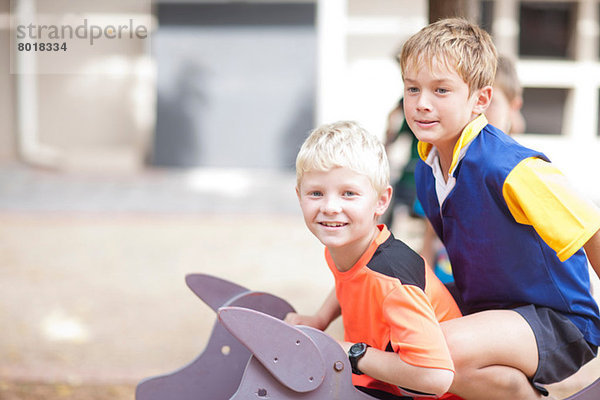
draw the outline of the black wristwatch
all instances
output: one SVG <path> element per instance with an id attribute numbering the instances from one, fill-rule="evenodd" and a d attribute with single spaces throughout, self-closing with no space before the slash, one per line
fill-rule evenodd
<path id="1" fill-rule="evenodd" d="M 352 370 L 352 373 L 358 375 L 363 375 L 363 373 L 358 369 L 357 365 L 358 361 L 363 357 L 366 352 L 367 348 L 370 347 L 368 344 L 361 342 L 352 345 L 348 351 L 348 355 Z"/>

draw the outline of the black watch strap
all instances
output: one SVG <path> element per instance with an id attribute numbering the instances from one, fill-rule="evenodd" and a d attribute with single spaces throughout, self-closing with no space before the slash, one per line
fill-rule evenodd
<path id="1" fill-rule="evenodd" d="M 367 348 L 370 347 L 368 344 L 361 342 L 352 345 L 348 351 L 348 355 L 353 374 L 359 375 L 363 375 L 363 372 L 358 369 L 357 365 L 359 360 L 363 357 L 366 352 Z"/>

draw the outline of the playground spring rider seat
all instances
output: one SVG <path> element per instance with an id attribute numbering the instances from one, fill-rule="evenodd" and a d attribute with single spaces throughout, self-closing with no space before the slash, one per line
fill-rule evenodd
<path id="1" fill-rule="evenodd" d="M 236 392 L 251 354 L 248 349 L 227 331 L 217 319 L 206 347 L 196 359 L 186 366 L 169 374 L 146 379 L 139 383 L 136 389 L 136 400 L 227 400 Z M 243 287 L 225 280 L 202 274 L 191 274 L 186 276 L 186 285 L 215 312 L 222 306 L 237 306 L 257 310 L 281 319 L 289 312 L 295 311 L 285 300 L 267 293 L 251 291 Z"/>
<path id="2" fill-rule="evenodd" d="M 238 389 L 230 400 L 282 399 L 299 400 L 374 400 L 374 398 L 361 392 L 352 385 L 351 366 L 347 355 L 334 339 L 320 330 L 304 326 L 293 326 L 273 317 L 253 310 L 236 307 L 224 307 L 218 311 L 219 318 L 225 327 L 253 353 L 247 366 Z"/>
<path id="3" fill-rule="evenodd" d="M 600 400 L 600 377 L 596 381 L 589 385 L 585 388 L 564 400 Z"/>
<path id="4" fill-rule="evenodd" d="M 294 327 L 282 321 L 286 314 L 294 310 L 287 302 L 275 296 L 260 292 L 254 292 L 233 283 L 209 275 L 196 274 L 186 276 L 186 283 L 193 292 L 219 314 L 206 348 L 195 360 L 188 365 L 172 373 L 143 380 L 136 388 L 136 400 L 221 400 L 266 399 L 373 400 L 373 398 L 359 391 L 352 385 L 350 364 L 346 354 L 333 338 L 318 330 L 302 326 Z"/>
<path id="5" fill-rule="evenodd" d="M 260 292 L 254 292 L 230 282 L 206 275 L 187 275 L 186 282 L 192 291 L 219 314 L 205 351 L 186 367 L 167 375 L 146 379 L 139 384 L 136 391 L 136 400 L 227 400 L 286 399 L 319 400 L 374 400 L 358 390 L 351 383 L 351 369 L 347 356 L 334 339 L 319 330 L 303 326 L 292 326 L 281 321 L 293 308 L 285 301 L 275 296 Z M 600 379 L 565 400 L 600 400 Z"/>

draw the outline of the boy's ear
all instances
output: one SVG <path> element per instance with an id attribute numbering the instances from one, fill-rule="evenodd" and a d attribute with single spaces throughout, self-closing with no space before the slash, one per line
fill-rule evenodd
<path id="1" fill-rule="evenodd" d="M 516 96 L 510 103 L 510 107 L 512 110 L 517 111 L 521 110 L 521 109 L 523 105 L 523 98 L 520 96 Z"/>
<path id="2" fill-rule="evenodd" d="M 376 207 L 375 213 L 377 217 L 383 215 L 389 206 L 391 201 L 392 195 L 393 190 L 391 186 L 388 185 L 386 189 L 383 191 L 379 197 Z"/>
<path id="3" fill-rule="evenodd" d="M 491 102 L 493 91 L 492 86 L 486 86 L 478 90 L 473 94 L 477 97 L 473 109 L 473 114 L 478 115 L 484 112 L 489 106 Z"/>

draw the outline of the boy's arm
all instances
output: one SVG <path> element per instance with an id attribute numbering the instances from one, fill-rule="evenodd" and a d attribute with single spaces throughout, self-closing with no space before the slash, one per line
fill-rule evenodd
<path id="1" fill-rule="evenodd" d="M 600 230 L 598 230 L 586 243 L 584 246 L 585 251 L 588 259 L 597 276 L 600 278 Z"/>
<path id="2" fill-rule="evenodd" d="M 504 198 L 512 215 L 518 223 L 531 225 L 549 247 L 555 250 L 560 260 L 565 261 L 585 245 L 600 227 L 600 210 L 590 201 L 581 196 L 571 185 L 563 174 L 552 164 L 538 158 L 529 158 L 520 162 L 510 173 L 504 182 L 503 191 Z M 598 261 L 594 267 L 598 273 Z"/>
<path id="3" fill-rule="evenodd" d="M 402 359 L 397 353 L 384 351 L 369 347 L 363 357 L 358 360 L 357 366 L 360 371 L 369 376 L 377 380 L 393 384 L 406 389 L 419 391 L 419 392 L 441 396 L 448 391 L 453 381 L 454 375 L 452 371 L 446 369 L 428 368 L 421 367 L 409 364 Z M 342 342 L 341 344 L 346 353 L 353 344 L 348 342 Z"/>
<path id="4" fill-rule="evenodd" d="M 354 337 L 350 335 L 351 341 L 364 341 L 372 345 L 358 362 L 358 369 L 373 378 L 406 389 L 440 396 L 448 391 L 454 376 L 454 368 L 446 341 L 429 300 L 423 290 L 415 285 L 401 285 L 387 295 L 382 305 L 381 324 L 387 325 L 389 337 L 380 339 L 384 343 L 369 343 L 369 338 Z M 346 350 L 354 343 L 342 343 L 342 347 Z M 391 345 L 393 352 L 385 351 Z"/>
<path id="5" fill-rule="evenodd" d="M 331 322 L 341 315 L 341 310 L 340 305 L 336 296 L 335 287 L 327 297 L 317 313 L 313 315 L 305 315 L 294 313 L 288 313 L 283 321 L 293 325 L 303 325 L 312 327 L 323 331 L 329 326 Z"/>
<path id="6" fill-rule="evenodd" d="M 435 249 L 434 247 L 437 236 L 434 229 L 429 220 L 425 217 L 425 231 L 423 237 L 423 241 L 422 248 L 420 254 L 430 268 L 435 268 Z"/>

